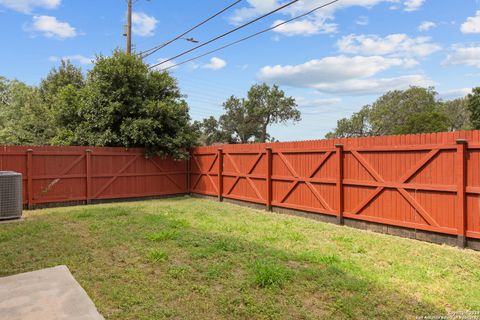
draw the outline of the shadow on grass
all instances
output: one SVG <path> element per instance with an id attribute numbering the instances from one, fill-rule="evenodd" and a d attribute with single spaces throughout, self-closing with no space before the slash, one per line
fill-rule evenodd
<path id="1" fill-rule="evenodd" d="M 6 250 L 0 254 L 0 265 L 4 270 L 29 271 L 41 266 L 61 264 L 69 265 L 105 315 L 120 319 L 185 317 L 208 318 L 283 318 L 287 319 L 334 318 L 338 319 L 409 318 L 419 315 L 441 315 L 445 312 L 433 305 L 372 280 L 361 267 L 335 253 L 323 255 L 311 249 L 294 252 L 274 248 L 269 241 L 250 241 L 243 238 L 195 227 L 185 215 L 187 208 L 160 206 L 154 209 L 141 206 L 126 208 L 119 205 L 107 208 L 95 207 L 76 208 L 61 216 L 63 224 L 56 225 L 57 216 L 53 215 L 42 220 L 28 222 L 11 228 L 10 232 L 0 231 L 0 241 Z M 303 236 L 294 234 L 292 241 L 303 241 Z M 22 240 L 28 242 L 28 250 L 21 250 Z M 201 212 L 194 219 L 211 218 Z"/>
<path id="2" fill-rule="evenodd" d="M 173 207 L 162 207 L 155 213 L 142 216 L 132 216 L 128 223 L 133 223 L 139 225 L 145 237 L 141 237 L 146 247 L 165 248 L 173 253 L 168 255 L 177 257 L 168 264 L 167 269 L 176 276 L 172 280 L 183 286 L 202 286 L 213 289 L 209 294 L 218 295 L 214 288 L 219 286 L 224 291 L 218 298 L 218 304 L 224 316 L 233 315 L 246 318 L 259 316 L 276 317 L 288 317 L 288 312 L 308 318 L 320 315 L 337 318 L 400 318 L 421 315 L 444 314 L 444 311 L 411 295 L 407 295 L 368 278 L 368 270 L 363 270 L 352 261 L 346 260 L 334 253 L 326 255 L 321 254 L 312 249 L 299 251 L 294 253 L 273 248 L 268 241 L 248 241 L 240 237 L 230 236 L 193 227 L 184 216 L 184 210 Z M 293 233 L 294 241 L 304 239 Z M 177 271 L 186 272 L 180 277 Z M 201 212 L 198 218 L 203 219 Z"/>

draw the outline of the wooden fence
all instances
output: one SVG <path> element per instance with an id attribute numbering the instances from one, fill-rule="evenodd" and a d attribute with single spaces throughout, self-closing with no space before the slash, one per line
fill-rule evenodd
<path id="1" fill-rule="evenodd" d="M 225 198 L 258 203 L 271 210 L 272 206 L 335 216 L 340 223 L 346 218 L 457 236 L 459 242 L 464 244 L 467 237 L 480 239 L 480 131 L 461 132 L 309 141 L 265 144 L 198 147 L 192 151 L 189 175 L 189 192 L 218 197 L 220 201 Z"/>
<path id="2" fill-rule="evenodd" d="M 73 202 L 83 202 L 88 203 L 98 200 L 145 197 L 187 193 L 187 162 L 180 162 L 157 158 L 145 159 L 143 149 L 105 148 L 77 147 L 28 147 L 6 146 L 0 148 L 0 170 L 8 170 L 23 173 L 23 194 L 24 204 L 30 207 L 50 203 Z"/>
<path id="3" fill-rule="evenodd" d="M 274 207 L 292 209 L 332 216 L 340 223 L 346 218 L 417 230 L 431 231 L 457 237 L 459 242 L 465 244 L 466 238 L 480 239 L 480 131 L 310 141 L 262 144 L 212 146 L 193 148 L 190 161 L 181 162 L 157 158 L 146 159 L 142 149 L 73 147 L 0 147 L 0 170 L 12 170 L 24 174 L 24 204 L 31 206 L 62 202 L 90 202 L 103 200 L 194 193 L 257 203 L 270 210 Z"/>

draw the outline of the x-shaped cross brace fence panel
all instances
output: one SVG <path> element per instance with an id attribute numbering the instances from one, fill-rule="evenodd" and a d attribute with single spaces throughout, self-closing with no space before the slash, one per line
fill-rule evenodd
<path id="1" fill-rule="evenodd" d="M 419 203 L 417 199 L 410 194 L 407 190 L 409 180 L 417 174 L 437 156 L 441 150 L 439 147 L 431 150 L 411 168 L 397 180 L 389 182 L 385 180 L 365 158 L 359 151 L 352 150 L 348 151 L 353 157 L 371 176 L 376 181 L 373 183 L 368 183 L 364 185 L 370 187 L 376 184 L 372 192 L 365 198 L 350 212 L 345 212 L 345 217 L 350 217 L 361 216 L 369 206 L 373 204 L 386 189 L 395 190 L 404 198 L 415 211 L 418 216 L 420 221 L 416 221 L 411 224 L 426 225 L 437 228 L 441 228 L 439 224 L 425 208 Z M 361 183 L 360 183 L 353 184 L 360 187 Z M 344 185 L 349 185 L 347 180 Z"/>
<path id="2" fill-rule="evenodd" d="M 280 206 L 285 206 L 300 209 L 306 205 L 300 204 L 293 204 L 288 202 L 289 198 L 295 191 L 299 185 L 304 184 L 317 200 L 321 207 L 312 208 L 317 212 L 334 215 L 335 211 L 332 206 L 315 186 L 320 184 L 329 185 L 335 185 L 335 181 L 330 179 L 315 179 L 316 174 L 320 171 L 325 164 L 331 159 L 334 152 L 333 150 L 319 150 L 316 154 L 320 154 L 318 164 L 305 176 L 300 175 L 285 155 L 285 154 L 293 152 L 281 151 L 275 151 L 274 154 L 278 157 L 291 175 L 286 177 L 273 176 L 271 180 L 278 181 L 289 181 L 291 182 L 286 192 L 279 197 L 278 200 L 273 202 L 273 205 Z"/>
<path id="3" fill-rule="evenodd" d="M 191 188 L 192 192 L 204 193 L 208 195 L 218 195 L 218 186 L 213 177 L 218 177 L 218 172 L 213 171 L 218 158 L 218 154 L 207 154 L 203 155 L 196 154 L 192 154 L 191 159 L 193 165 L 191 170 L 191 176 L 198 176 L 192 181 Z M 199 187 L 199 182 L 203 179 L 207 179 L 209 182 L 209 184 L 213 190 L 207 188 L 207 190 L 201 189 Z M 197 159 L 201 156 L 207 157 L 208 156 L 212 158 L 209 162 L 202 166 L 202 163 Z"/>
<path id="4" fill-rule="evenodd" d="M 227 177 L 235 179 L 225 191 L 223 196 L 227 197 L 236 198 L 254 202 L 265 203 L 265 197 L 259 188 L 255 183 L 254 180 L 266 180 L 265 174 L 253 174 L 258 165 L 265 157 L 265 153 L 263 152 L 256 153 L 240 154 L 240 159 L 247 159 L 254 155 L 254 161 L 248 166 L 246 172 L 241 171 L 236 161 L 236 154 L 227 152 L 224 153 L 225 157 L 232 166 L 234 172 L 224 172 L 222 176 Z M 239 194 L 241 195 L 235 193 L 236 188 L 241 180 L 246 180 L 248 187 L 254 192 L 254 197 L 248 197 L 245 193 Z"/>

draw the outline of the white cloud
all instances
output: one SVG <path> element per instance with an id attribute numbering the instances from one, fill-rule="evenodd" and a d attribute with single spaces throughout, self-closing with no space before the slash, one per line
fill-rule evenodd
<path id="1" fill-rule="evenodd" d="M 404 10 L 409 12 L 418 10 L 423 4 L 425 0 L 408 0 L 404 2 L 405 7 Z"/>
<path id="2" fill-rule="evenodd" d="M 354 6 L 359 6 L 369 8 L 374 6 L 382 2 L 398 2 L 398 0 L 342 0 L 316 11 L 307 17 L 285 25 L 275 30 L 278 33 L 283 33 L 286 35 L 309 35 L 319 33 L 332 33 L 337 31 L 337 25 L 331 22 L 335 17 L 335 11 Z M 234 14 L 229 19 L 231 23 L 237 25 L 256 17 L 260 16 L 281 6 L 286 2 L 279 0 L 247 0 L 249 6 L 235 10 Z M 317 0 L 302 0 L 278 12 L 290 18 L 296 16 L 303 14 L 321 5 Z"/>
<path id="3" fill-rule="evenodd" d="M 304 19 L 306 20 L 301 20 L 288 23 L 280 26 L 272 31 L 283 34 L 287 36 L 293 36 L 300 35 L 307 36 L 316 34 L 322 32 L 322 31 L 327 33 L 335 31 L 337 25 L 333 24 L 318 24 L 317 20 L 311 19 L 312 20 Z M 284 20 L 277 20 L 271 25 L 273 26 L 284 22 Z"/>
<path id="4" fill-rule="evenodd" d="M 134 12 L 132 15 L 132 32 L 139 36 L 146 37 L 154 35 L 154 31 L 158 22 L 156 18 L 148 15 L 142 12 Z"/>
<path id="5" fill-rule="evenodd" d="M 473 17 L 468 17 L 466 21 L 461 25 L 461 32 L 466 34 L 471 33 L 480 33 L 480 11 L 477 11 L 475 16 Z"/>
<path id="6" fill-rule="evenodd" d="M 358 25 L 364 26 L 369 24 L 369 18 L 366 16 L 362 16 L 358 17 L 355 23 Z"/>
<path id="7" fill-rule="evenodd" d="M 161 71 L 164 69 L 166 69 L 173 70 L 179 68 L 176 66 L 176 62 L 173 60 L 166 62 L 153 68 L 154 70 Z M 159 58 L 156 63 L 161 63 L 169 59 L 166 58 Z"/>
<path id="8" fill-rule="evenodd" d="M 375 35 L 354 35 L 353 34 L 343 37 L 336 42 L 341 52 L 353 54 L 376 55 L 386 55 L 412 57 L 425 57 L 441 49 L 439 45 L 432 42 L 430 37 L 423 37 L 411 38 L 405 34 L 392 34 L 382 38 Z"/>
<path id="9" fill-rule="evenodd" d="M 450 99 L 461 98 L 466 96 L 472 92 L 472 89 L 470 88 L 456 88 L 458 89 L 454 89 L 442 91 L 439 92 L 439 97 L 443 99 Z"/>
<path id="10" fill-rule="evenodd" d="M 78 54 L 74 55 L 64 56 L 63 57 L 51 56 L 49 57 L 49 61 L 54 62 L 58 62 L 62 60 L 68 60 L 72 62 L 77 62 L 83 65 L 89 65 L 93 64 L 94 58 L 86 57 L 82 55 Z"/>
<path id="11" fill-rule="evenodd" d="M 346 94 L 355 95 L 382 94 L 388 91 L 395 90 L 402 90 L 407 88 L 410 86 L 417 86 L 424 87 L 433 86 L 434 82 L 422 75 L 408 75 L 404 76 L 388 78 L 372 79 L 354 79 L 336 83 L 322 83 L 315 86 L 317 90 L 328 93 Z"/>
<path id="12" fill-rule="evenodd" d="M 436 23 L 435 23 L 431 21 L 424 21 L 419 25 L 418 30 L 422 32 L 425 31 L 427 31 L 437 26 Z"/>
<path id="13" fill-rule="evenodd" d="M 61 4 L 61 0 L 0 0 L 0 4 L 10 9 L 27 14 L 30 14 L 34 8 L 55 9 Z"/>
<path id="14" fill-rule="evenodd" d="M 218 70 L 223 68 L 227 65 L 226 61 L 216 57 L 212 57 L 209 63 L 202 66 L 202 68 L 214 70 Z"/>
<path id="15" fill-rule="evenodd" d="M 266 82 L 302 88 L 313 88 L 325 93 L 348 94 L 354 95 L 359 94 L 367 94 L 382 93 L 389 90 L 406 88 L 410 85 L 414 85 L 425 86 L 432 85 L 432 81 L 426 78 L 422 75 L 411 75 L 389 78 L 383 78 L 377 79 L 371 78 L 379 73 L 393 67 L 404 67 L 409 64 L 408 60 L 396 58 L 387 58 L 379 56 L 372 56 L 368 57 L 358 56 L 353 57 L 339 56 L 329 57 L 318 60 L 312 60 L 302 64 L 281 66 L 281 65 L 263 67 L 258 74 L 259 79 Z"/>
<path id="16" fill-rule="evenodd" d="M 314 109 L 318 108 L 331 106 L 341 102 L 341 99 L 337 97 L 335 98 L 331 98 L 309 99 L 302 97 L 295 97 L 296 102 L 301 109 Z"/>
<path id="17" fill-rule="evenodd" d="M 259 76 L 260 80 L 278 82 L 286 85 L 306 87 L 316 83 L 327 81 L 337 82 L 355 78 L 372 76 L 379 72 L 386 70 L 394 66 L 403 66 L 404 60 L 393 58 L 386 58 L 379 56 L 364 57 L 360 56 L 351 57 L 341 56 L 325 57 L 319 60 L 311 60 L 302 64 L 281 66 L 281 65 L 263 67 L 260 71 Z"/>
<path id="18" fill-rule="evenodd" d="M 56 17 L 50 16 L 33 16 L 32 31 L 41 32 L 46 38 L 56 38 L 63 39 L 75 37 L 77 33 L 74 27 L 73 27 L 68 23 L 59 21 Z"/>
<path id="19" fill-rule="evenodd" d="M 240 24 L 245 21 L 266 13 L 273 10 L 278 7 L 279 4 L 277 0 L 247 0 L 251 7 L 246 7 L 235 10 L 234 14 L 230 18 L 230 22 L 233 24 Z"/>
<path id="20" fill-rule="evenodd" d="M 299 109 L 302 113 L 302 115 L 314 115 L 323 113 L 327 112 L 331 114 L 333 112 L 339 111 L 339 104 L 342 100 L 338 97 L 324 98 L 307 98 L 300 96 L 294 97 Z M 315 94 L 316 92 L 311 93 Z"/>
<path id="21" fill-rule="evenodd" d="M 441 63 L 444 65 L 459 65 L 461 64 L 480 68 L 480 47 L 459 47 L 455 48 L 453 52 L 447 56 L 447 58 Z"/>

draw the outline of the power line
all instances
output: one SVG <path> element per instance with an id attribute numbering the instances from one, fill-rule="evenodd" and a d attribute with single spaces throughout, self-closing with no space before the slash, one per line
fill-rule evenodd
<path id="1" fill-rule="evenodd" d="M 211 43 L 217 40 L 226 36 L 260 20 L 277 12 L 299 1 L 300 0 L 294 0 L 281 6 L 274 10 L 267 13 L 248 22 L 235 28 L 228 31 L 195 47 L 188 50 L 173 57 L 153 65 L 148 68 L 151 69 L 171 61 L 182 56 L 202 47 Z"/>
<path id="2" fill-rule="evenodd" d="M 175 41 L 181 38 L 192 31 L 206 23 L 229 9 L 244 0 L 237 0 L 231 4 L 215 14 L 206 19 L 189 29 L 183 33 L 168 41 L 152 48 L 139 53 L 142 57 L 143 58 L 147 57 L 170 44 Z"/>
<path id="3" fill-rule="evenodd" d="M 204 77 L 199 77 L 194 74 L 189 74 L 188 77 L 178 79 L 179 86 L 180 85 L 191 85 L 202 86 L 202 88 L 206 88 L 204 87 L 219 89 L 223 91 L 228 91 L 228 92 L 239 90 L 238 87 L 234 88 L 230 86 L 226 86 L 225 83 L 220 83 L 215 81 L 210 78 Z"/>
<path id="4" fill-rule="evenodd" d="M 205 53 L 183 61 L 168 67 L 162 69 L 161 72 L 172 68 L 192 61 L 203 57 L 224 49 L 257 36 L 277 28 L 283 25 L 293 21 L 304 17 L 314 12 L 332 4 L 341 0 L 334 0 L 322 5 L 317 7 L 303 14 L 290 19 L 258 32 L 251 35 L 225 45 Z M 152 66 L 154 67 L 161 64 L 159 64 Z"/>

